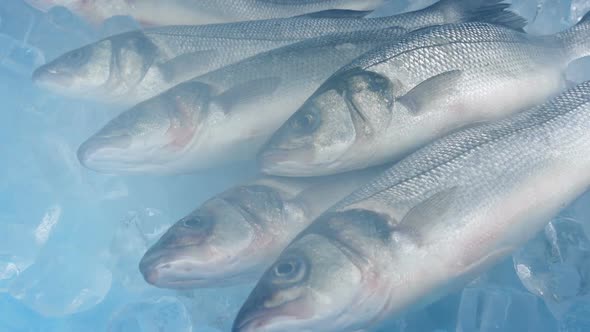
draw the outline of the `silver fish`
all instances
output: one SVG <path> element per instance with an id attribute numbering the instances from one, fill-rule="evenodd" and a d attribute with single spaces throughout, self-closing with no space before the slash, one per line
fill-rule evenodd
<path id="1" fill-rule="evenodd" d="M 483 124 L 459 131 L 429 145 L 406 158 L 349 196 L 318 218 L 287 247 L 273 266 L 268 269 L 244 305 L 235 322 L 233 331 L 352 331 L 362 329 L 421 307 L 462 286 L 532 238 L 553 216 L 590 187 L 590 83 L 586 82 L 543 105 L 494 123 Z"/>
<path id="2" fill-rule="evenodd" d="M 564 72 L 571 61 L 590 54 L 590 20 L 587 16 L 574 27 L 553 36 L 532 36 L 500 26 L 483 23 L 468 23 L 428 28 L 409 34 L 397 43 L 374 50 L 362 56 L 340 70 L 322 85 L 290 119 L 280 128 L 259 155 L 261 169 L 268 174 L 290 176 L 324 175 L 371 166 L 399 159 L 423 145 L 460 127 L 482 121 L 499 118 L 540 103 L 562 91 L 565 86 Z"/>
<path id="3" fill-rule="evenodd" d="M 290 18 L 201 26 L 171 26 L 119 34 L 69 52 L 38 68 L 33 75 L 33 80 L 39 85 L 57 93 L 74 97 L 130 106 L 150 98 L 182 82 L 262 52 L 304 40 L 330 34 L 366 30 L 374 30 L 396 26 L 411 30 L 429 25 L 483 19 L 491 21 L 502 21 L 516 19 L 506 10 L 507 4 L 498 4 L 497 0 L 445 0 L 422 10 L 389 17 L 365 19 L 361 17 L 367 12 L 330 11 Z"/>
<path id="4" fill-rule="evenodd" d="M 382 0 L 266 0 L 169 0 L 165 1 L 157 0 L 143 0 L 139 1 L 119 0 L 24 0 L 30 4 L 42 10 L 46 10 L 54 6 L 64 6 L 94 23 L 98 23 L 112 16 L 125 15 L 131 16 L 140 22 L 147 25 L 174 25 L 178 24 L 189 25 L 197 25 L 277 18 L 282 18 L 325 10 L 336 9 L 359 10 L 373 10 L 384 1 Z"/>
<path id="5" fill-rule="evenodd" d="M 405 33 L 405 29 L 390 28 L 376 31 L 362 31 L 326 36 L 301 42 L 255 56 L 181 84 L 158 96 L 136 106 L 112 120 L 101 130 L 82 144 L 78 151 L 79 160 L 85 167 L 102 172 L 131 172 L 176 173 L 193 171 L 253 158 L 270 135 L 336 70 L 356 57 Z"/>
<path id="6" fill-rule="evenodd" d="M 317 179 L 262 178 L 251 183 L 232 188 L 203 203 L 199 208 L 172 226 L 155 245 L 150 248 L 141 261 L 140 269 L 147 282 L 158 287 L 169 288 L 186 288 L 228 286 L 257 280 L 262 274 L 275 260 L 287 244 L 314 219 L 335 203 L 372 178 L 381 168 Z"/>

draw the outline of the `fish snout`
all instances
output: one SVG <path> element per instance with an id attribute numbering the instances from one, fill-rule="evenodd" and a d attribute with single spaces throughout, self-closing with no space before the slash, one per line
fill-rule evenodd
<path id="1" fill-rule="evenodd" d="M 32 81 L 36 84 L 40 86 L 49 88 L 52 86 L 68 86 L 72 83 L 71 76 L 66 73 L 54 68 L 44 65 L 39 67 L 33 72 L 32 77 Z"/>
<path id="2" fill-rule="evenodd" d="M 140 262 L 139 269 L 144 278 L 146 282 L 150 284 L 158 287 L 162 286 L 166 275 L 171 268 L 171 265 L 168 263 L 162 262 L 161 256 L 154 252 L 150 249 L 143 257 Z"/>
<path id="3" fill-rule="evenodd" d="M 80 146 L 77 152 L 77 156 L 79 161 L 84 167 L 98 171 L 102 170 L 101 162 L 114 161 L 118 158 L 117 156 L 121 157 L 124 155 L 124 151 L 132 144 L 132 138 L 128 135 L 121 135 L 123 136 L 103 137 L 93 137 L 89 139 Z"/>

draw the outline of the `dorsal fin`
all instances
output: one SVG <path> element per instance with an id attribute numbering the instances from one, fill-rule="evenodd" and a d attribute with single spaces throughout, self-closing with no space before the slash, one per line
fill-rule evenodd
<path id="1" fill-rule="evenodd" d="M 310 18 L 363 18 L 373 11 L 358 11 L 354 10 L 334 9 L 331 10 L 326 10 L 297 16 L 295 17 Z"/>

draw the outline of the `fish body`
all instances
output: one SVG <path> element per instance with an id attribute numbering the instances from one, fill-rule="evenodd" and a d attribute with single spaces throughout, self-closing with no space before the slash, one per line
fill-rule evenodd
<path id="1" fill-rule="evenodd" d="M 180 83 L 262 52 L 308 39 L 332 34 L 364 30 L 375 30 L 397 26 L 409 30 L 421 28 L 429 25 L 483 19 L 491 21 L 501 21 L 518 19 L 495 0 L 466 1 L 462 0 L 444 0 L 434 5 L 418 11 L 382 18 L 362 18 L 365 12 L 330 11 L 283 19 L 277 19 L 199 26 L 167 26 L 115 35 L 67 53 L 37 69 L 32 78 L 37 84 L 57 93 L 73 97 L 129 106 L 148 99 Z"/>
<path id="2" fill-rule="evenodd" d="M 253 158 L 259 149 L 270 136 L 313 92 L 328 77 L 339 68 L 361 54 L 405 33 L 405 29 L 389 28 L 384 30 L 355 32 L 331 35 L 305 41 L 260 54 L 186 82 L 134 107 L 115 118 L 82 145 L 78 152 L 81 163 L 91 169 L 104 172 L 137 172 L 170 173 L 187 172 Z"/>
<path id="3" fill-rule="evenodd" d="M 228 0 L 223 1 L 207 0 L 175 0 L 169 1 L 147 0 L 136 1 L 122 0 L 27 0 L 27 2 L 36 7 L 45 10 L 58 5 L 64 6 L 93 22 L 100 22 L 112 16 L 128 15 L 147 25 L 197 25 L 290 17 L 319 11 L 335 9 L 356 10 L 372 10 L 381 4 L 382 0 L 312 0 L 305 1 L 295 0 Z"/>
<path id="4" fill-rule="evenodd" d="M 234 325 L 234 331 L 352 331 L 362 329 L 429 303 L 463 285 L 522 245 L 531 238 L 556 214 L 587 189 L 590 183 L 590 82 L 585 82 L 543 105 L 502 120 L 458 131 L 419 150 L 392 167 L 324 213 L 293 241 L 264 275 L 243 307 Z"/>
<path id="5" fill-rule="evenodd" d="M 323 178 L 293 179 L 287 178 L 265 177 L 252 182 L 232 188 L 208 200 L 190 214 L 173 225 L 154 246 L 149 249 L 140 263 L 140 269 L 146 280 L 157 287 L 170 288 L 185 288 L 229 286 L 257 280 L 291 240 L 322 212 L 376 175 L 378 170 L 373 169 Z"/>
<path id="6" fill-rule="evenodd" d="M 556 95 L 564 88 L 564 73 L 569 63 L 577 58 L 590 54 L 589 20 L 586 16 L 580 23 L 568 30 L 553 36 L 532 36 L 501 26 L 475 22 L 426 28 L 409 34 L 396 43 L 376 49 L 360 57 L 340 70 L 324 83 L 305 104 L 277 132 L 260 154 L 260 163 L 264 173 L 287 176 L 306 176 L 336 173 L 397 160 L 433 140 L 466 125 L 503 117 L 545 101 L 549 97 Z"/>

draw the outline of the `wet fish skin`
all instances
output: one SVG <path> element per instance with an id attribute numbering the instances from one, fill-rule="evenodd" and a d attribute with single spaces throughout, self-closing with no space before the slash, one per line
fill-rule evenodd
<path id="1" fill-rule="evenodd" d="M 181 84 L 124 112 L 81 145 L 78 151 L 79 160 L 85 166 L 96 171 L 113 173 L 180 173 L 193 171 L 253 158 L 267 139 L 305 100 L 323 81 L 339 68 L 361 54 L 377 46 L 390 42 L 391 38 L 402 35 L 406 31 L 397 27 L 374 31 L 361 31 L 332 35 L 304 41 L 252 57 Z"/>
<path id="2" fill-rule="evenodd" d="M 304 40 L 330 34 L 366 30 L 374 30 L 396 26 L 411 30 L 430 25 L 482 19 L 493 21 L 519 20 L 496 0 L 444 0 L 422 10 L 388 17 L 362 19 L 363 12 L 329 11 L 298 17 L 201 26 L 168 26 L 116 35 L 65 54 L 37 69 L 32 78 L 37 84 L 57 93 L 72 97 L 130 106 L 155 96 L 182 82 L 262 52 Z M 143 45 L 143 48 L 134 48 L 133 45 Z"/>
<path id="3" fill-rule="evenodd" d="M 161 288 L 186 288 L 231 286 L 257 280 L 291 240 L 322 212 L 379 173 L 384 168 L 378 168 L 323 178 L 293 179 L 287 178 L 265 177 L 250 183 L 234 187 L 208 200 L 186 217 L 177 222 L 163 235 L 161 239 L 146 252 L 139 266 L 142 273 L 147 282 Z"/>
<path id="4" fill-rule="evenodd" d="M 30 4 L 43 10 L 59 5 L 64 6 L 93 22 L 97 23 L 112 16 L 121 15 L 129 15 L 147 25 L 175 25 L 179 24 L 194 25 L 221 23 L 277 18 L 283 18 L 326 10 L 335 9 L 358 10 L 372 10 L 382 3 L 382 0 L 317 0 L 305 1 L 241 0 L 227 0 L 223 1 L 207 0 L 176 0 L 163 2 L 156 0 L 131 1 L 125 0 L 25 0 Z"/>
<path id="5" fill-rule="evenodd" d="M 331 77 L 306 102 L 274 135 L 259 156 L 262 171 L 267 174 L 287 176 L 308 176 L 332 174 L 397 160 L 423 145 L 460 127 L 473 123 L 502 117 L 544 101 L 564 88 L 564 73 L 570 61 L 590 54 L 589 20 L 586 16 L 578 25 L 557 35 L 540 37 L 528 35 L 509 29 L 484 23 L 468 23 L 427 28 L 410 34 L 397 43 L 384 46 L 360 57 Z"/>
<path id="6" fill-rule="evenodd" d="M 443 138 L 415 152 L 340 202 L 317 219 L 288 246 L 277 261 L 264 275 L 242 308 L 234 324 L 234 331 L 352 331 L 364 328 L 423 306 L 461 286 L 502 259 L 535 235 L 556 214 L 590 186 L 590 82 L 585 82 L 542 105 L 500 121 L 474 126 Z"/>

